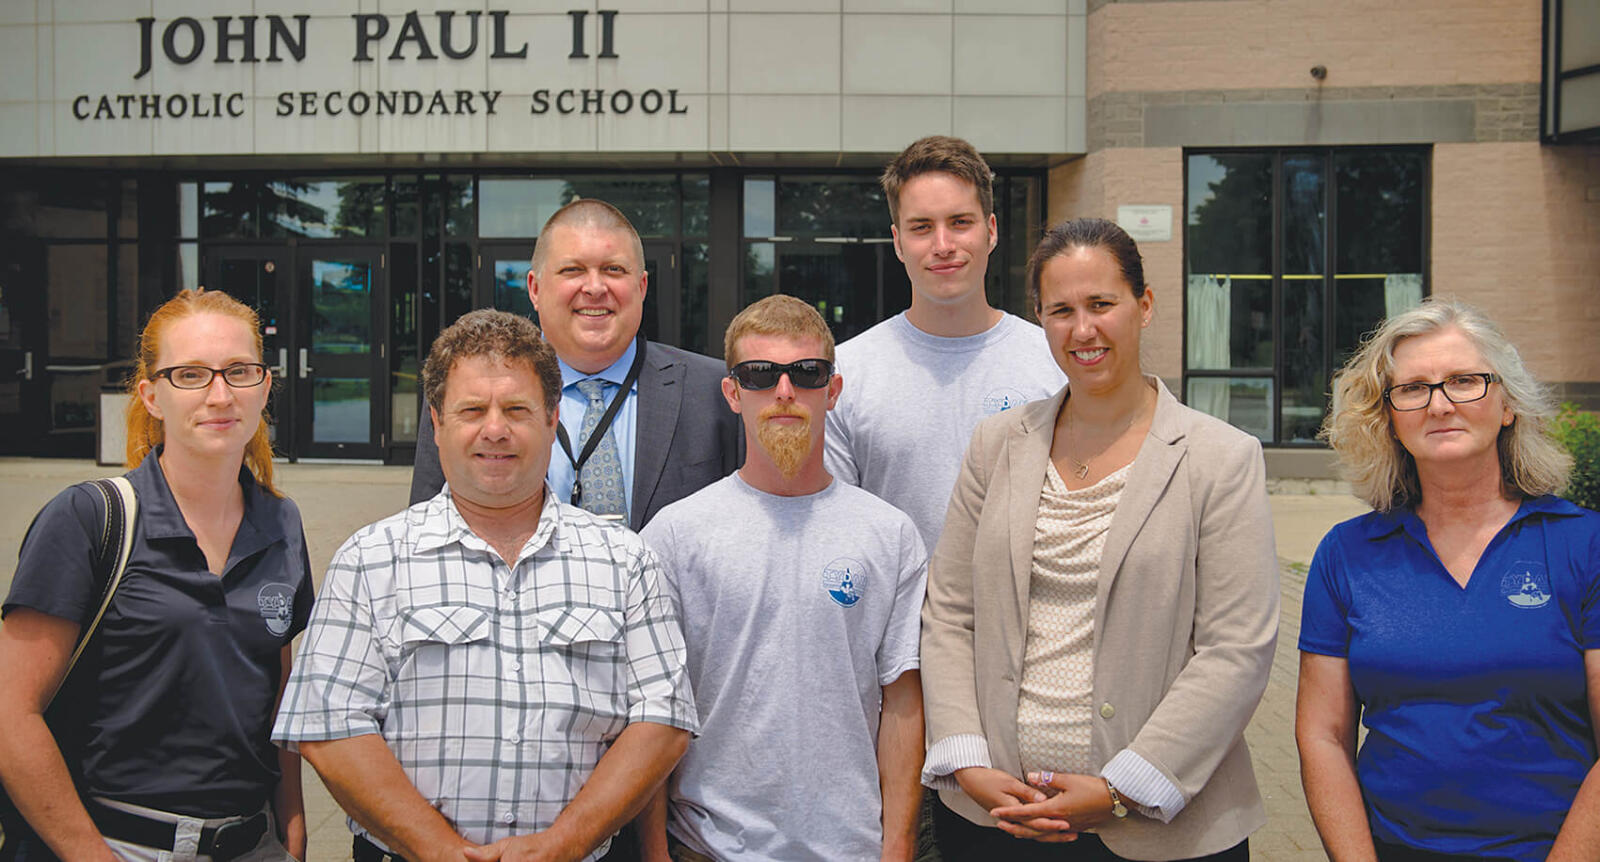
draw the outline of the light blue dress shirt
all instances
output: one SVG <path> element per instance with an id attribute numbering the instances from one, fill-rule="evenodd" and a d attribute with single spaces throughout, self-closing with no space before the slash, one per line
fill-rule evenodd
<path id="1" fill-rule="evenodd" d="M 638 349 L 638 340 L 633 340 L 619 359 L 609 367 L 596 374 L 583 374 L 559 359 L 563 387 L 560 402 L 560 421 L 569 436 L 574 459 L 581 454 L 580 432 L 589 401 L 577 388 L 577 382 L 593 377 L 607 381 L 602 394 L 608 407 L 621 389 Z M 633 480 L 637 407 L 637 381 L 626 394 L 625 399 L 612 424 L 611 431 L 615 438 L 625 486 L 625 500 L 630 516 L 633 509 Z M 547 473 L 549 485 L 561 501 L 570 503 L 575 476 L 572 462 L 563 450 L 558 438 L 552 445 L 551 461 Z"/>

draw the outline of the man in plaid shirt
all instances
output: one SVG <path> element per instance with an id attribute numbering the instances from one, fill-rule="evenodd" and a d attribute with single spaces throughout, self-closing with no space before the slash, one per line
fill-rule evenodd
<path id="1" fill-rule="evenodd" d="M 350 817 L 356 860 L 596 860 L 677 762 L 697 725 L 677 613 L 662 584 L 659 562 L 633 532 L 548 495 L 544 478 L 555 433 L 561 377 L 555 354 L 529 320 L 501 311 L 477 311 L 464 316 L 436 339 L 422 373 L 447 485 L 437 496 L 360 530 L 339 549 L 330 566 L 283 700 L 273 739 L 304 754 Z"/>

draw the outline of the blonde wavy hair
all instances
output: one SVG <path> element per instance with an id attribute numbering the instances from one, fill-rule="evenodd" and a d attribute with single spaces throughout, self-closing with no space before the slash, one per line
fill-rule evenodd
<path id="1" fill-rule="evenodd" d="M 1333 408 L 1318 435 L 1332 446 L 1356 495 L 1380 512 L 1419 504 L 1422 494 L 1415 461 L 1396 437 L 1382 393 L 1393 382 L 1394 350 L 1402 340 L 1455 327 L 1472 341 L 1491 371 L 1496 374 L 1514 420 L 1499 433 L 1498 452 L 1503 486 L 1508 494 L 1532 497 L 1558 492 L 1566 485 L 1573 458 L 1551 437 L 1549 428 L 1557 407 L 1550 389 L 1531 376 L 1520 355 L 1498 326 L 1476 308 L 1452 298 L 1430 298 L 1420 305 L 1385 320 L 1359 347 L 1334 378 Z"/>

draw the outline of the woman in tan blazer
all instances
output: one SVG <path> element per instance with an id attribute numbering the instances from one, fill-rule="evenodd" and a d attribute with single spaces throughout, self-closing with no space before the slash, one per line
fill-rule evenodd
<path id="1" fill-rule="evenodd" d="M 1053 354 L 1070 381 L 1057 396 L 991 417 L 974 434 L 930 569 L 922 639 L 923 686 L 930 746 L 922 780 L 940 791 L 934 830 L 946 860 L 1248 859 L 1247 836 L 1266 821 L 1242 734 L 1266 686 L 1276 640 L 1279 588 L 1261 450 L 1256 439 L 1179 403 L 1156 378 L 1140 372 L 1140 337 L 1154 309 L 1133 239 L 1110 221 L 1080 218 L 1048 230 L 1027 266 L 1030 292 Z"/>

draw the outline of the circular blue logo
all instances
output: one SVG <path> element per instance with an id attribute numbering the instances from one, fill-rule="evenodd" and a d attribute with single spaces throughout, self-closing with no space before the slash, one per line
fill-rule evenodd
<path id="1" fill-rule="evenodd" d="M 855 559 L 841 557 L 831 562 L 823 569 L 822 584 L 827 594 L 834 602 L 843 607 L 851 607 L 858 603 L 862 597 L 865 584 L 866 567 Z"/>
<path id="2" fill-rule="evenodd" d="M 1500 588 L 1502 595 L 1514 607 L 1530 610 L 1545 607 L 1551 600 L 1552 595 L 1547 573 L 1542 563 L 1525 561 L 1517 561 L 1501 579 Z"/>

